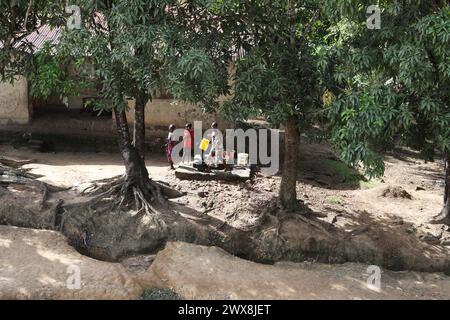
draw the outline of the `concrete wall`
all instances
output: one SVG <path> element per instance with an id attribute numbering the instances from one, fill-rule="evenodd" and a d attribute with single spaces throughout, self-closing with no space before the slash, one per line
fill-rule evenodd
<path id="1" fill-rule="evenodd" d="M 15 80 L 14 85 L 7 83 L 0 83 L 0 125 L 9 124 L 25 124 L 29 123 L 30 117 L 30 112 L 28 98 L 28 86 L 27 81 L 24 77 L 20 77 Z"/>
<path id="2" fill-rule="evenodd" d="M 28 87 L 26 78 L 19 78 L 14 84 L 14 86 L 4 83 L 0 83 L 0 125 L 27 124 L 39 127 L 39 123 L 46 123 L 47 120 L 54 124 L 49 127 L 55 128 L 60 124 L 61 129 L 67 132 L 76 131 L 81 128 L 86 132 L 96 132 L 99 126 L 103 133 L 108 133 L 115 134 L 114 122 L 105 118 L 94 118 L 66 119 L 60 116 L 64 112 L 56 114 L 49 112 L 46 116 L 45 112 L 31 122 L 33 115 L 33 107 L 36 111 L 54 105 L 62 108 L 60 98 L 56 96 L 44 100 L 34 99 L 33 103 L 29 103 L 28 94 Z M 174 124 L 179 128 L 183 128 L 187 122 L 202 121 L 204 130 L 208 129 L 213 121 L 219 122 L 219 128 L 231 128 L 234 126 L 226 123 L 220 117 L 215 114 L 204 113 L 202 108 L 167 98 L 157 98 L 147 104 L 145 118 L 147 136 L 153 138 L 155 137 L 166 138 L 169 124 Z M 84 96 L 69 97 L 69 109 L 77 109 L 82 108 L 82 102 Z M 130 100 L 128 104 L 130 108 L 127 114 L 128 120 L 131 124 L 134 119 L 134 100 Z M 89 91 L 85 96 L 94 96 Z"/>
<path id="3" fill-rule="evenodd" d="M 218 122 L 220 127 L 228 126 L 220 117 L 215 114 L 211 114 L 203 113 L 203 110 L 199 107 L 169 99 L 154 99 L 146 105 L 145 115 L 145 119 L 147 134 L 148 135 L 159 137 L 167 137 L 168 127 L 171 124 L 175 124 L 177 128 L 184 128 L 185 124 L 189 122 L 193 124 L 196 121 L 202 121 L 204 130 L 208 129 L 213 121 Z M 128 121 L 132 123 L 134 119 L 134 100 L 128 101 L 129 109 L 127 116 Z"/>

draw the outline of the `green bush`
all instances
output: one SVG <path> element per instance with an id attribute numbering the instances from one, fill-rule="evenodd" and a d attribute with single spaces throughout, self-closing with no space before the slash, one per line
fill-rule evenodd
<path id="1" fill-rule="evenodd" d="M 145 300 L 183 300 L 182 297 L 172 290 L 167 288 L 148 288 L 146 289 L 145 289 L 142 295 L 142 299 Z"/>

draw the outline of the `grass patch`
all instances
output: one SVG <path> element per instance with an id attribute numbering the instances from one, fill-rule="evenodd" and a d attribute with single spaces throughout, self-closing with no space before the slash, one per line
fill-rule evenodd
<path id="1" fill-rule="evenodd" d="M 376 187 L 382 184 L 380 181 L 376 180 L 367 180 L 363 181 L 360 181 L 359 184 L 360 188 L 363 189 L 371 189 Z"/>
<path id="2" fill-rule="evenodd" d="M 148 288 L 146 289 L 145 289 L 142 295 L 142 299 L 145 300 L 183 300 L 182 297 L 172 290 L 167 288 Z"/>
<path id="3" fill-rule="evenodd" d="M 338 175 L 341 179 L 342 183 L 354 187 L 364 189 L 370 189 L 381 185 L 381 181 L 370 179 L 372 180 L 367 180 L 364 176 L 355 169 L 348 166 L 344 163 L 340 161 L 326 159 L 321 161 L 322 164 L 330 170 L 333 174 Z M 329 199 L 330 203 L 340 204 L 340 200 L 334 199 Z"/>
<path id="4" fill-rule="evenodd" d="M 362 175 L 356 170 L 348 166 L 344 163 L 340 161 L 331 160 L 329 159 L 324 159 L 326 160 L 322 160 L 322 164 L 341 177 L 343 183 L 359 185 L 360 180 L 361 181 L 366 181 L 366 180 L 363 175 Z"/>
<path id="5" fill-rule="evenodd" d="M 334 204 L 341 205 L 345 203 L 345 201 L 339 197 L 335 196 L 332 196 L 327 199 L 327 200 L 329 203 Z"/>

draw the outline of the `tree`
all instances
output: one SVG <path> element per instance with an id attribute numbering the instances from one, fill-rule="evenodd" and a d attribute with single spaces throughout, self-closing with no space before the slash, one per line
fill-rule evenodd
<path id="1" fill-rule="evenodd" d="M 223 105 L 225 114 L 234 119 L 246 119 L 251 116 L 260 115 L 264 116 L 274 125 L 284 125 L 285 131 L 284 162 L 279 197 L 281 205 L 285 210 L 294 211 L 298 208 L 296 189 L 298 156 L 301 132 L 313 124 L 316 119 L 319 103 L 319 78 L 315 48 L 320 41 L 323 29 L 321 25 L 319 5 L 314 1 L 299 1 L 289 0 L 263 1 L 229 1 L 227 9 L 234 13 L 235 19 L 234 47 L 245 51 L 244 56 L 236 61 L 236 70 L 233 80 L 233 97 Z"/>
<path id="2" fill-rule="evenodd" d="M 28 1 L 0 0 L 0 81 L 7 81 L 13 83 L 16 76 L 21 75 L 25 75 L 30 64 L 30 58 L 32 58 L 32 54 L 36 49 L 31 41 L 27 37 L 45 24 L 55 24 L 59 21 L 61 14 L 61 7 L 62 1 L 39 1 L 35 3 Z"/>
<path id="3" fill-rule="evenodd" d="M 99 87 L 102 100 L 94 106 L 97 111 L 111 110 L 115 117 L 120 149 L 125 164 L 126 174 L 121 178 L 101 187 L 92 193 L 102 196 L 111 195 L 116 197 L 115 203 L 119 206 L 134 207 L 148 212 L 155 211 L 153 204 L 165 206 L 165 199 L 163 193 L 169 191 L 166 187 L 151 180 L 145 165 L 144 157 L 145 123 L 145 106 L 155 93 L 164 87 L 169 89 L 174 97 L 186 101 L 214 106 L 219 95 L 227 93 L 227 74 L 228 52 L 220 49 L 221 42 L 214 40 L 220 31 L 217 21 L 214 17 L 212 2 L 204 1 L 182 1 L 169 0 L 157 1 L 135 0 L 93 1 L 82 0 L 73 2 L 81 8 L 82 23 L 79 29 L 65 30 L 58 44 L 43 51 L 40 55 L 40 63 L 32 74 L 34 84 L 44 84 L 43 88 L 35 87 L 37 94 L 63 90 L 72 84 L 75 78 L 78 84 Z M 133 137 L 130 133 L 126 114 L 129 98 L 135 99 Z M 69 78 L 59 71 L 69 64 L 75 67 L 75 75 Z M 50 73 L 49 66 L 53 66 Z"/>
<path id="4" fill-rule="evenodd" d="M 384 166 L 380 152 L 390 147 L 397 141 L 420 151 L 425 160 L 433 160 L 436 148 L 442 151 L 446 168 L 445 178 L 446 182 L 443 211 L 436 221 L 449 223 L 450 193 L 449 159 L 450 141 L 450 7 L 446 1 L 379 1 L 381 12 L 381 30 L 368 29 L 365 23 L 367 8 L 370 4 L 365 1 L 348 1 L 336 5 L 336 1 L 329 0 L 326 7 L 330 9 L 326 12 L 335 25 L 330 36 L 334 39 L 334 46 L 324 46 L 321 50 L 327 58 L 322 61 L 323 70 L 333 70 L 334 81 L 328 86 L 337 98 L 329 107 L 329 115 L 333 125 L 332 138 L 344 161 L 353 166 L 364 164 L 367 175 L 378 176 L 383 174 Z"/>

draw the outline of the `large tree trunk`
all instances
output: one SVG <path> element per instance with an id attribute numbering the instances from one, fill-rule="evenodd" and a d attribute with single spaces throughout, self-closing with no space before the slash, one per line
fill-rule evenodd
<path id="1" fill-rule="evenodd" d="M 450 225 L 450 151 L 446 150 L 444 155 L 445 177 L 444 203 L 443 209 L 442 210 L 440 214 L 434 218 L 433 218 L 431 222 L 434 223 L 441 224 L 441 223 L 445 224 Z"/>
<path id="2" fill-rule="evenodd" d="M 295 118 L 289 120 L 285 125 L 285 147 L 284 162 L 282 172 L 281 186 L 279 192 L 279 197 L 282 206 L 285 210 L 294 211 L 298 208 L 298 203 L 296 193 L 297 171 L 298 151 L 299 149 L 300 137 Z"/>
<path id="3" fill-rule="evenodd" d="M 130 134 L 125 112 L 114 109 L 119 139 L 119 147 L 125 164 L 126 170 L 126 175 L 127 181 L 132 182 L 138 183 L 139 186 L 139 181 L 144 181 L 149 179 L 148 174 L 143 158 L 139 153 L 136 147 L 132 145 L 131 140 Z"/>
<path id="4" fill-rule="evenodd" d="M 153 204 L 157 204 L 159 208 L 167 208 L 168 204 L 167 199 L 180 197 L 185 194 L 174 190 L 167 186 L 150 179 L 144 160 L 139 153 L 135 146 L 133 145 L 125 112 L 113 108 L 116 124 L 120 151 L 125 165 L 126 171 L 124 176 L 105 179 L 99 181 L 100 185 L 95 183 L 92 188 L 86 189 L 83 193 L 90 189 L 88 193 L 93 199 L 87 202 L 89 205 L 100 202 L 105 200 L 112 203 L 109 209 L 125 207 L 137 209 L 139 213 L 159 213 L 158 208 L 153 207 Z"/>
<path id="5" fill-rule="evenodd" d="M 444 207 L 442 213 L 446 218 L 446 224 L 450 225 L 450 161 L 448 156 L 447 155 L 446 166 L 445 186 L 444 203 Z"/>
<path id="6" fill-rule="evenodd" d="M 131 142 L 130 134 L 125 112 L 114 109 L 119 139 L 119 146 L 124 162 L 126 169 L 126 173 L 120 190 L 121 196 L 120 205 L 124 204 L 127 205 L 133 204 L 137 209 L 144 208 L 147 212 L 154 211 L 150 204 L 151 203 L 155 202 L 160 205 L 166 205 L 166 202 L 159 185 L 151 180 L 145 165 L 145 162 Z"/>
<path id="7" fill-rule="evenodd" d="M 133 144 L 142 160 L 145 160 L 145 107 L 147 100 L 146 95 L 139 93 L 135 99 L 135 109 L 134 114 L 135 118 L 134 125 L 134 129 Z"/>
<path id="8" fill-rule="evenodd" d="M 279 193 L 279 198 L 283 209 L 290 211 L 296 211 L 298 204 L 296 194 L 297 170 L 297 162 L 300 136 L 298 130 L 295 118 L 290 118 L 285 125 L 285 145 L 284 160 L 281 183 Z M 290 21 L 290 46 L 292 50 L 295 50 L 296 42 L 295 36 L 296 28 L 296 23 L 295 0 L 289 0 L 289 6 L 288 13 Z"/>

